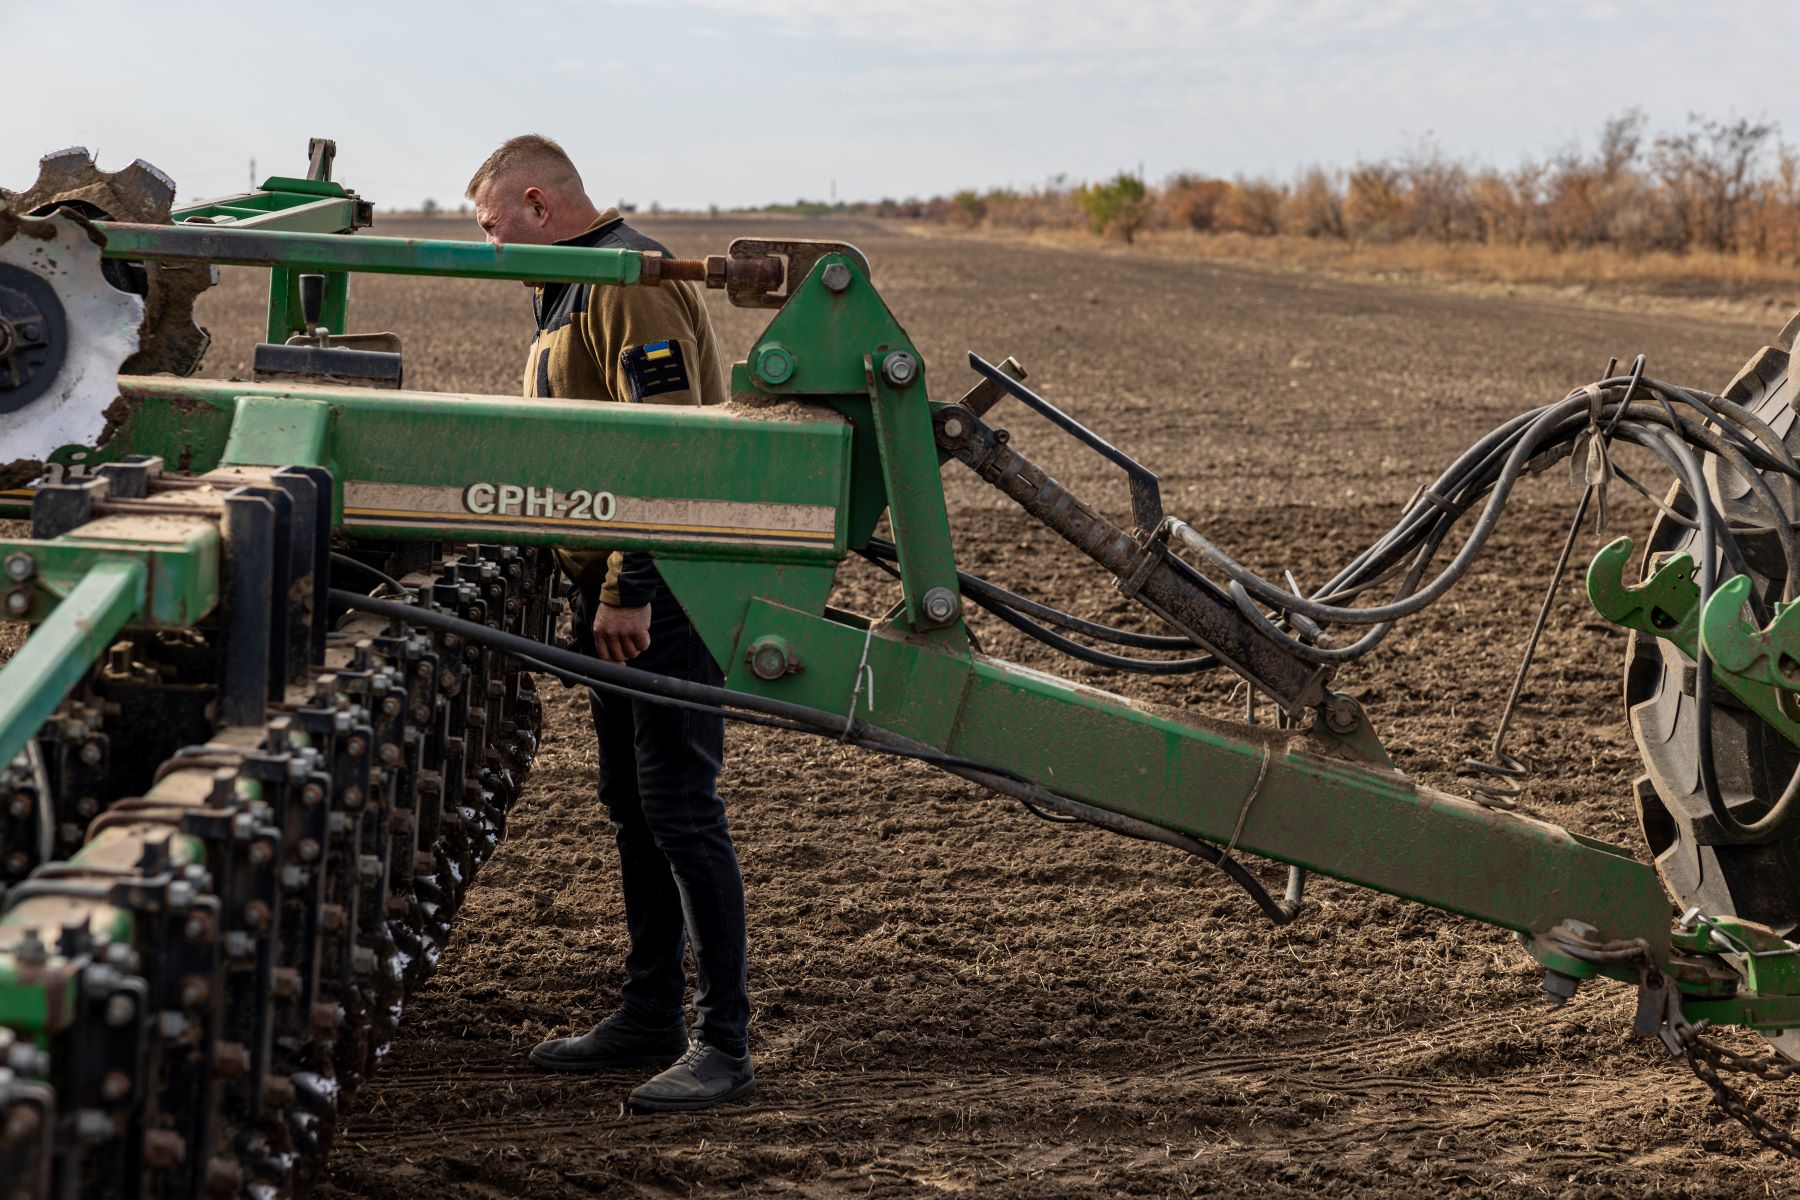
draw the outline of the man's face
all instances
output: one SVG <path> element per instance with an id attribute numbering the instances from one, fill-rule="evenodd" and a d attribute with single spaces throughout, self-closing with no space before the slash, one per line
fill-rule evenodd
<path id="1" fill-rule="evenodd" d="M 484 181 L 473 196 L 476 216 L 489 244 L 548 244 L 556 240 L 551 234 L 552 212 L 548 197 L 538 188 L 502 178 Z"/>

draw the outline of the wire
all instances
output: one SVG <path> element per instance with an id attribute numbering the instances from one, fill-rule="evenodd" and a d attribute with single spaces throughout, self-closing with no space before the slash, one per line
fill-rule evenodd
<path id="1" fill-rule="evenodd" d="M 332 551 L 329 558 L 333 563 L 354 568 L 379 581 L 386 584 L 402 595 L 410 595 L 414 593 L 413 589 L 407 587 L 397 579 L 372 565 L 345 553 Z"/>
<path id="2" fill-rule="evenodd" d="M 1234 881 L 1270 920 L 1286 925 L 1298 912 L 1298 902 L 1276 901 L 1252 872 L 1216 846 L 1127 815 L 1115 813 L 1044 789 L 1023 775 L 996 765 L 943 752 L 855 718 L 846 732 L 844 716 L 789 702 L 638 670 L 539 642 L 417 605 L 380 599 L 347 590 L 330 589 L 329 601 L 403 623 L 451 632 L 514 657 L 537 664 L 569 681 L 644 700 L 713 712 L 727 719 L 847 740 L 865 749 L 925 762 L 1032 806 L 1139 839 L 1170 845 L 1211 863 Z"/>
<path id="3" fill-rule="evenodd" d="M 958 571 L 962 592 L 987 612 L 1029 636 L 1076 659 L 1099 667 L 1145 675 L 1169 675 L 1197 673 L 1221 665 L 1215 656 L 1205 655 L 1174 659 L 1149 659 L 1120 655 L 1088 647 L 1062 635 L 1018 611 L 1019 607 L 1035 610 L 1066 626 L 1123 644 L 1152 644 L 1156 648 L 1195 648 L 1192 639 L 1137 634 L 1096 623 L 1026 599 L 975 576 Z M 872 538 L 868 546 L 857 553 L 896 579 L 900 573 L 887 561 L 894 552 L 893 544 Z"/>

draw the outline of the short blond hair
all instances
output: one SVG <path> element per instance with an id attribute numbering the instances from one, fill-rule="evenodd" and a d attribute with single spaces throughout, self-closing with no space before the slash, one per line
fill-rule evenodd
<path id="1" fill-rule="evenodd" d="M 524 168 L 533 168 L 547 172 L 543 183 L 572 183 L 578 188 L 582 187 L 579 172 L 565 150 L 554 140 L 538 134 L 525 134 L 508 139 L 485 160 L 470 179 L 465 192 L 467 198 L 472 199 L 483 185 Z"/>

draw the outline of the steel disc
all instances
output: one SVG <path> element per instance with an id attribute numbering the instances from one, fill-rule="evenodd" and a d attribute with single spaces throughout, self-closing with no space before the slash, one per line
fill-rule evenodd
<path id="1" fill-rule="evenodd" d="M 109 414 L 119 397 L 117 378 L 122 364 L 138 349 L 144 301 L 109 284 L 103 272 L 100 250 L 87 227 L 69 215 L 22 219 L 0 212 L 0 318 L 4 319 L 7 352 L 0 354 L 0 444 L 8 461 L 0 467 L 0 487 L 28 481 L 53 451 L 70 444 L 97 448 L 109 432 Z"/>

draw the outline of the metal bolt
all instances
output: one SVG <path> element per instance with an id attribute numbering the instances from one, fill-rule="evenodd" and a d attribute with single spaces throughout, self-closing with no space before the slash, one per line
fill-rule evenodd
<path id="1" fill-rule="evenodd" d="M 297 857 L 303 862 L 311 863 L 319 859 L 321 852 L 321 848 L 316 840 L 308 838 L 300 841 L 296 848 Z"/>
<path id="2" fill-rule="evenodd" d="M 211 988 L 207 980 L 198 976 L 190 976 L 182 981 L 178 999 L 184 1008 L 196 1009 L 206 1004 L 211 996 Z"/>
<path id="3" fill-rule="evenodd" d="M 14 793 L 10 799 L 8 805 L 9 815 L 16 820 L 21 820 L 30 815 L 34 806 L 32 794 L 22 791 Z"/>
<path id="4" fill-rule="evenodd" d="M 746 657 L 752 671 L 757 677 L 767 681 L 774 681 L 797 669 L 786 641 L 779 637 L 769 636 L 756 639 L 749 648 Z"/>
<path id="5" fill-rule="evenodd" d="M 97 740 L 90 740 L 82 745 L 79 755 L 81 761 L 85 766 L 93 767 L 100 764 L 104 752 L 101 743 Z"/>
<path id="6" fill-rule="evenodd" d="M 771 384 L 781 384 L 791 378 L 795 369 L 795 360 L 793 354 L 782 346 L 771 344 L 763 347 L 757 354 L 756 363 L 757 374 L 765 382 Z"/>
<path id="7" fill-rule="evenodd" d="M 240 1043 L 225 1041 L 220 1041 L 215 1048 L 212 1061 L 215 1072 L 224 1078 L 233 1079 L 241 1077 L 250 1067 L 250 1058 L 248 1049 Z"/>
<path id="8" fill-rule="evenodd" d="M 961 438 L 966 431 L 960 418 L 950 417 L 943 422 L 943 433 L 950 438 Z"/>
<path id="9" fill-rule="evenodd" d="M 114 1071 L 106 1074 L 101 1081 L 100 1092 L 103 1099 L 115 1103 L 129 1095 L 132 1087 L 130 1077 L 122 1072 Z"/>
<path id="10" fill-rule="evenodd" d="M 887 355 L 883 363 L 883 374 L 890 383 L 898 387 L 906 387 L 916 378 L 918 367 L 917 360 L 910 354 L 904 351 L 896 351 Z"/>
<path id="11" fill-rule="evenodd" d="M 112 996 L 108 999 L 103 1018 L 107 1025 L 115 1028 L 127 1025 L 135 1018 L 136 1006 L 128 994 L 120 993 Z"/>
<path id="12" fill-rule="evenodd" d="M 1564 1004 L 1575 995 L 1579 985 L 1579 980 L 1556 970 L 1550 969 L 1545 972 L 1543 988 L 1554 1006 Z"/>
<path id="13" fill-rule="evenodd" d="M 42 1078 L 48 1075 L 50 1064 L 49 1053 L 28 1045 L 14 1045 L 5 1056 L 5 1065 L 17 1075 L 29 1078 Z"/>
<path id="14" fill-rule="evenodd" d="M 1327 728 L 1336 734 L 1345 735 L 1355 732 L 1361 721 L 1360 708 L 1352 698 L 1339 694 L 1333 694 L 1322 708 Z"/>
<path id="15" fill-rule="evenodd" d="M 36 1110 L 20 1106 L 13 1109 L 8 1113 L 4 1124 L 0 1126 L 0 1146 L 22 1145 L 34 1140 L 40 1127 L 40 1119 Z"/>
<path id="16" fill-rule="evenodd" d="M 77 1114 L 76 1121 L 77 1136 L 85 1143 L 96 1144 L 109 1140 L 117 1131 L 113 1118 L 98 1110 L 84 1109 Z"/>
<path id="17" fill-rule="evenodd" d="M 1562 931 L 1574 940 L 1591 944 L 1600 944 L 1599 930 L 1593 925 L 1578 920 L 1570 919 L 1562 922 L 1561 927 Z"/>
<path id="18" fill-rule="evenodd" d="M 31 593 L 22 587 L 8 592 L 5 598 L 5 607 L 7 615 L 16 618 L 22 618 L 32 609 Z"/>
<path id="19" fill-rule="evenodd" d="M 956 595 L 950 589 L 943 587 L 935 587 L 928 590 L 923 597 L 922 608 L 927 618 L 934 622 L 941 623 L 948 622 L 956 615 L 959 605 Z"/>
<path id="20" fill-rule="evenodd" d="M 153 1169 L 161 1171 L 172 1170 L 183 1162 L 186 1152 L 186 1141 L 178 1134 L 170 1130 L 153 1130 L 144 1133 L 143 1144 L 144 1162 Z"/>
<path id="21" fill-rule="evenodd" d="M 827 264 L 821 273 L 821 282 L 826 289 L 835 294 L 841 294 L 849 287 L 852 278 L 850 269 L 846 264 L 839 262 Z"/>
<path id="22" fill-rule="evenodd" d="M 33 578 L 36 572 L 36 566 L 34 558 L 29 553 L 17 552 L 4 557 L 4 574 L 7 579 L 15 583 L 23 583 Z"/>
<path id="23" fill-rule="evenodd" d="M 27 927 L 24 931 L 22 939 L 14 946 L 14 956 L 17 962 L 26 966 L 42 966 L 47 962 L 48 950 L 35 927 Z"/>
<path id="24" fill-rule="evenodd" d="M 160 1036 L 167 1040 L 177 1040 L 185 1035 L 189 1026 L 186 1016 L 177 1011 L 163 1011 L 157 1015 L 157 1029 Z"/>

